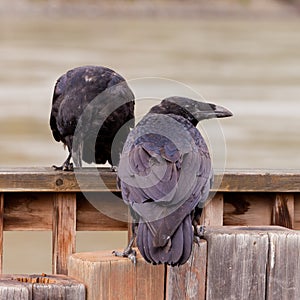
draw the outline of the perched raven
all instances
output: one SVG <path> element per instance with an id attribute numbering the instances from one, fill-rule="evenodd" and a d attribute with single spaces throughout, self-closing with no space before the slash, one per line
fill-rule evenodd
<path id="1" fill-rule="evenodd" d="M 121 253 L 113 251 L 118 256 L 127 256 L 135 262 L 135 254 L 132 248 L 133 241 L 136 235 L 138 249 L 146 261 L 155 264 L 165 263 L 173 266 L 184 264 L 190 256 L 195 235 L 199 235 L 196 228 L 213 180 L 213 175 L 209 151 L 204 139 L 195 126 L 200 121 L 207 119 L 229 117 L 233 114 L 223 107 L 214 104 L 197 101 L 181 97 L 171 97 L 165 99 L 158 105 L 152 107 L 150 111 L 130 133 L 125 143 L 121 157 L 118 172 L 118 182 L 121 189 L 123 199 L 130 207 L 133 218 L 133 238 L 126 249 Z"/>
<path id="2" fill-rule="evenodd" d="M 76 166 L 82 166 L 82 160 L 88 163 L 104 164 L 108 161 L 112 166 L 116 166 L 119 161 L 119 157 L 130 128 L 134 126 L 134 95 L 128 86 L 124 78 L 109 68 L 98 66 L 84 66 L 75 68 L 62 75 L 57 81 L 54 90 L 50 120 L 50 126 L 54 137 L 57 142 L 61 141 L 68 148 L 69 152 L 67 160 L 59 167 L 53 166 L 58 170 L 73 170 L 73 165 L 70 161 L 72 157 Z"/>

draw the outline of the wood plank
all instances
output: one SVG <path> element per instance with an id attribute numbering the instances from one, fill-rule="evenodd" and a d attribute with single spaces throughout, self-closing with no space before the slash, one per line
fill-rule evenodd
<path id="1" fill-rule="evenodd" d="M 102 192 L 104 193 L 84 193 L 86 194 L 78 193 L 77 196 L 77 231 L 127 231 L 127 221 L 122 221 L 122 219 L 127 219 L 127 213 L 128 215 L 127 207 L 121 199 L 117 199 L 109 193 Z M 107 216 L 108 213 L 111 216 Z M 87 198 L 90 200 L 89 202 Z M 91 205 L 94 204 L 95 206 Z"/>
<path id="2" fill-rule="evenodd" d="M 3 266 L 3 240 L 4 222 L 4 193 L 0 193 L 0 274 L 2 274 Z"/>
<path id="3" fill-rule="evenodd" d="M 224 175 L 218 175 L 216 172 L 216 176 L 223 176 L 221 184 L 217 191 L 224 192 L 298 192 L 300 184 L 300 171 L 280 170 L 248 170 L 244 169 L 236 170 L 229 170 L 227 169 Z M 215 183 L 219 182 L 219 178 L 216 178 Z M 215 190 L 214 186 L 211 190 Z"/>
<path id="4" fill-rule="evenodd" d="M 5 193 L 4 216 L 4 230 L 10 231 L 13 230 L 52 230 L 52 224 L 53 198 L 55 193 L 33 193 L 20 192 L 18 193 Z M 272 211 L 275 197 L 275 193 L 224 193 L 224 225 L 268 225 L 272 224 Z M 126 223 L 117 219 L 111 218 L 100 212 L 95 208 L 86 200 L 81 200 L 85 197 L 78 195 L 77 219 L 77 230 L 87 231 L 92 230 L 126 230 Z M 119 203 L 110 202 L 110 197 L 104 197 L 104 205 L 106 211 L 112 210 L 119 218 L 126 218 L 127 208 L 120 198 Z M 295 216 L 293 222 L 293 213 L 289 214 L 296 229 L 300 229 L 300 198 L 299 193 L 295 193 L 294 214 Z M 289 198 L 287 202 L 288 208 L 293 205 L 293 201 Z M 218 221 L 214 217 L 214 212 L 210 218 L 214 222 Z M 100 193 L 99 198 L 102 198 L 105 193 Z M 290 193 L 285 195 L 292 197 Z M 98 197 L 96 192 L 94 197 Z M 203 215 L 207 214 L 204 211 Z"/>
<path id="5" fill-rule="evenodd" d="M 152 265 L 148 263 L 141 257 L 137 255 L 136 275 L 133 274 L 135 282 L 134 285 L 134 289 L 135 299 L 143 299 L 147 300 L 158 299 L 163 299 L 164 295 L 165 281 L 165 265 Z"/>
<path id="6" fill-rule="evenodd" d="M 167 266 L 166 286 L 166 300 L 205 300 L 206 269 L 207 245 L 206 240 L 201 240 L 199 244 L 194 243 L 192 252 L 191 256 L 187 262 L 183 265 L 175 267 Z"/>
<path id="7" fill-rule="evenodd" d="M 53 201 L 55 193 L 30 193 L 21 192 L 17 193 L 5 193 L 6 200 L 4 208 L 4 231 L 11 231 L 18 230 L 21 231 L 28 230 L 32 231 L 39 230 L 52 230 Z M 100 212 L 80 193 L 77 195 L 77 230 L 82 231 L 98 231 L 118 230 L 122 231 L 127 230 L 127 222 L 123 222 L 118 219 L 111 218 Z M 121 218 L 126 218 L 127 211 L 127 207 L 120 198 L 119 203 L 117 203 L 104 193 L 95 193 L 94 198 L 98 198 L 102 201 L 99 205 L 103 204 L 105 211 L 112 210 L 114 216 Z"/>
<path id="8" fill-rule="evenodd" d="M 225 299 L 265 299 L 265 293 L 266 278 L 265 278 L 268 255 L 268 237 L 267 233 L 253 230 L 246 230 L 234 227 L 221 227 L 217 228 L 207 228 L 204 238 L 207 240 L 208 245 L 207 268 L 207 285 L 206 300 Z"/>
<path id="9" fill-rule="evenodd" d="M 293 194 L 281 193 L 277 193 L 275 197 L 274 203 L 272 211 L 272 225 L 285 226 L 283 227 L 292 228 L 294 227 L 294 196 Z"/>
<path id="10" fill-rule="evenodd" d="M 59 172 L 55 171 L 50 168 L 0 168 L 0 192 L 18 192 L 22 191 L 35 192 L 60 192 L 101 191 L 118 191 L 116 184 L 116 173 L 107 168 L 88 168 L 76 169 L 75 172 Z M 300 172 L 283 170 L 279 171 L 275 170 L 226 170 L 224 176 L 216 171 L 216 183 L 222 179 L 220 187 L 218 187 L 218 191 L 223 192 L 299 192 L 300 180 Z M 215 186 L 211 190 L 216 191 Z"/>
<path id="11" fill-rule="evenodd" d="M 76 253 L 70 256 L 69 263 L 69 275 L 83 282 L 87 288 L 87 300 L 95 299 L 99 300 L 114 299 L 122 299 L 126 300 L 137 299 L 143 299 L 147 300 L 154 299 L 164 299 L 164 277 L 165 269 L 164 265 L 155 266 L 145 262 L 139 253 L 137 255 L 137 264 L 135 265 L 128 259 L 112 255 L 111 251 L 100 251 L 98 252 Z"/>
<path id="12" fill-rule="evenodd" d="M 46 299 L 83 300 L 85 299 L 85 288 L 83 284 L 72 278 L 62 275 L 48 275 L 44 274 L 40 275 L 11 274 L 0 275 L 0 299 L 3 300 L 7 299 L 8 300 L 15 299 L 13 300 L 30 299 Z"/>
<path id="13" fill-rule="evenodd" d="M 294 196 L 294 229 L 299 230 L 300 230 L 300 193 L 295 193 Z"/>
<path id="14" fill-rule="evenodd" d="M 300 246 L 300 232 L 277 226 L 254 227 L 237 227 L 227 226 L 225 227 L 215 227 L 207 228 L 204 238 L 207 240 L 208 246 L 207 269 L 207 286 L 206 299 L 277 299 L 300 299 L 300 263 L 298 250 Z"/>
<path id="15" fill-rule="evenodd" d="M 53 199 L 54 195 L 53 193 L 25 193 L 21 192 L 19 193 L 5 193 L 4 216 L 4 230 L 7 231 L 20 230 L 18 231 L 28 230 L 32 231 L 37 230 L 52 230 Z"/>
<path id="16" fill-rule="evenodd" d="M 292 230 L 287 230 L 283 232 L 270 231 L 268 234 L 269 236 L 269 260 L 267 272 L 268 279 L 266 287 L 266 300 L 281 299 L 300 299 L 300 262 L 299 258 L 300 240 L 300 233 Z"/>
<path id="17" fill-rule="evenodd" d="M 17 168 L 13 169 L 2 169 L 0 171 L 0 192 L 68 192 L 93 191 L 117 191 L 116 180 L 116 173 L 111 171 L 110 168 L 99 168 L 101 169 L 91 168 L 75 169 L 75 172 L 65 172 L 55 171 L 51 168 L 25 168 L 21 169 Z"/>
<path id="18" fill-rule="evenodd" d="M 68 258 L 71 254 L 75 252 L 76 230 L 76 193 L 56 193 L 53 206 L 53 231 L 52 235 L 53 241 L 52 264 L 53 274 L 67 274 L 67 264 Z"/>
<path id="19" fill-rule="evenodd" d="M 244 226 L 267 225 L 271 225 L 273 204 L 274 204 L 275 194 L 273 193 L 224 193 L 224 225 L 229 226 Z"/>
<path id="20" fill-rule="evenodd" d="M 223 201 L 223 194 L 221 193 L 216 193 L 213 198 L 207 203 L 203 209 L 201 217 L 200 222 L 201 225 L 210 226 L 222 226 L 223 224 L 223 206 L 224 208 Z"/>
<path id="21" fill-rule="evenodd" d="M 32 291 L 31 284 L 27 283 L 23 283 L 17 282 L 7 279 L 2 279 L 4 280 L 0 280 L 0 299 L 3 300 L 28 300 L 32 299 Z"/>

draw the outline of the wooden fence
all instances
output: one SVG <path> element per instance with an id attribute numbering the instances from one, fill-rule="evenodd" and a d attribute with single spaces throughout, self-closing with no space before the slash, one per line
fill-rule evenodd
<path id="1" fill-rule="evenodd" d="M 2 271 L 3 243 L 3 231 L 12 231 L 16 230 L 29 231 L 43 230 L 52 231 L 53 242 L 52 257 L 53 274 L 67 274 L 67 264 L 68 258 L 75 250 L 76 231 L 124 231 L 128 230 L 127 222 L 116 220 L 105 215 L 92 206 L 85 197 L 87 193 L 103 202 L 107 209 L 117 211 L 126 221 L 128 210 L 122 200 L 115 197 L 110 197 L 111 192 L 119 193 L 116 184 L 116 174 L 107 169 L 100 169 L 99 173 L 89 169 L 84 169 L 76 174 L 71 172 L 56 172 L 49 168 L 39 168 L 7 169 L 1 168 L 0 173 L 0 267 Z M 204 224 L 220 226 L 225 225 L 238 226 L 251 225 L 277 225 L 300 230 L 300 172 L 283 171 L 229 170 L 224 175 L 221 183 L 212 201 L 205 207 L 202 220 Z M 76 176 L 80 176 L 80 185 L 78 184 Z M 220 179 L 220 175 L 216 175 L 216 180 Z"/>

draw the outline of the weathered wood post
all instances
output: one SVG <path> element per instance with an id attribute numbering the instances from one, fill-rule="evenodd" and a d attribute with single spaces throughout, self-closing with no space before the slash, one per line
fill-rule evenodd
<path id="1" fill-rule="evenodd" d="M 207 243 L 205 240 L 201 240 L 198 244 L 194 244 L 191 256 L 185 264 L 178 267 L 167 266 L 166 283 L 166 291 L 165 300 L 205 300 L 206 269 L 207 247 Z"/>
<path id="2" fill-rule="evenodd" d="M 116 257 L 109 251 L 98 251 L 100 252 L 76 253 L 69 258 L 69 275 L 83 282 L 87 288 L 87 300 L 99 300 L 120 299 L 124 300 L 139 299 L 147 300 L 154 299 L 160 300 L 164 298 L 165 265 L 154 266 L 145 262 L 139 254 L 137 257 L 137 263 L 135 266 L 128 258 Z"/>
<path id="3" fill-rule="evenodd" d="M 276 226 L 250 227 L 220 226 L 222 227 L 207 227 L 204 237 L 206 240 L 194 245 L 192 255 L 186 264 L 179 267 L 154 266 L 147 263 L 139 256 L 136 267 L 126 258 L 115 257 L 109 252 L 81 253 L 73 254 L 69 260 L 69 275 L 85 283 L 87 290 L 87 299 L 154 299 L 181 300 L 204 299 L 208 300 L 241 299 L 253 300 L 262 299 L 272 300 L 283 299 L 300 300 L 300 261 L 299 257 L 300 241 L 300 232 Z"/>
<path id="4" fill-rule="evenodd" d="M 76 193 L 56 193 L 54 198 L 53 209 L 53 218 L 52 225 L 53 229 L 52 240 L 53 240 L 52 244 L 53 248 L 52 255 L 52 269 L 54 274 L 67 274 L 67 263 L 69 255 L 75 252 L 76 224 Z"/>
<path id="5" fill-rule="evenodd" d="M 124 300 L 139 299 L 155 299 L 159 300 L 166 299 L 170 300 L 205 299 L 206 254 L 206 241 L 202 240 L 197 244 L 195 244 L 190 258 L 186 264 L 179 267 L 173 267 L 161 265 L 152 265 L 144 261 L 144 260 L 138 252 L 137 263 L 135 266 L 129 259 L 112 256 L 111 251 L 106 251 L 82 253 L 76 253 L 71 256 L 69 260 L 69 275 L 83 282 L 87 288 L 87 300 L 99 300 L 120 299 Z"/>
<path id="6" fill-rule="evenodd" d="M 62 275 L 48 275 L 44 274 L 40 275 L 20 275 L 0 275 L 0 300 L 15 300 L 50 299 L 73 300 L 85 300 L 85 286 L 81 283 L 69 277 Z"/>
<path id="7" fill-rule="evenodd" d="M 300 262 L 299 258 L 300 240 L 300 234 L 299 232 L 276 226 L 254 227 L 236 227 L 226 227 L 208 228 L 205 234 L 205 238 L 208 244 L 207 267 L 206 300 L 212 300 L 235 299 L 247 299 L 251 300 L 262 299 L 290 299 L 300 299 Z"/>

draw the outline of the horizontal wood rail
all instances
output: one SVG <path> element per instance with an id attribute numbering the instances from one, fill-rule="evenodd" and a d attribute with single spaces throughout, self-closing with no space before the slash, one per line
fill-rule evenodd
<path id="1" fill-rule="evenodd" d="M 128 212 L 127 207 L 120 198 L 112 197 L 112 192 L 120 196 L 116 183 L 116 174 L 108 168 L 97 169 L 85 168 L 79 171 L 71 172 L 60 172 L 54 171 L 50 168 L 0 168 L 0 266 L 2 270 L 3 238 L 3 231 L 24 230 L 43 230 L 52 231 L 53 243 L 52 259 L 53 273 L 67 274 L 67 259 L 75 250 L 76 231 L 123 231 L 128 230 L 127 219 Z M 227 170 L 223 176 L 216 172 L 215 180 L 216 184 L 211 190 L 216 192 L 213 198 L 205 207 L 202 218 L 202 222 L 207 225 L 216 226 L 230 225 L 237 226 L 277 225 L 300 230 L 300 171 L 270 170 L 266 171 L 256 170 Z M 87 195 L 97 200 L 100 206 L 104 206 L 106 211 L 112 210 L 120 216 L 119 220 L 114 219 L 99 211 L 86 199 Z"/>
<path id="2" fill-rule="evenodd" d="M 114 191 L 118 191 L 116 183 L 116 173 L 111 171 L 110 168 L 84 168 L 80 171 L 70 172 L 61 172 L 55 171 L 51 168 L 0 168 L 0 192 L 73 192 L 88 191 L 93 192 Z M 300 170 L 262 170 L 233 169 L 227 170 L 221 176 L 217 170 L 214 181 L 218 183 L 222 179 L 221 184 L 218 188 L 219 192 L 300 192 Z M 80 179 L 80 185 L 76 179 L 77 175 Z M 101 180 L 99 180 L 99 172 L 101 175 Z"/>

